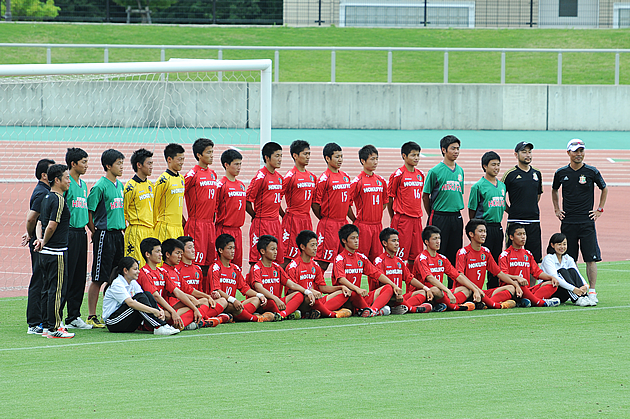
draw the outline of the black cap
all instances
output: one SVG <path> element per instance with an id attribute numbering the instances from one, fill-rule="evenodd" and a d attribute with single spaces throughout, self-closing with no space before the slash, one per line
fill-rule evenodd
<path id="1" fill-rule="evenodd" d="M 517 144 L 515 148 L 515 152 L 518 152 L 524 149 L 529 146 L 531 150 L 532 149 L 534 148 L 534 145 L 531 143 L 526 141 L 522 141 Z"/>

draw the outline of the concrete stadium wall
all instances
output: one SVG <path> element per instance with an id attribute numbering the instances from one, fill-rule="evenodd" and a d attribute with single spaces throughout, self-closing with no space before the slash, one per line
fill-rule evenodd
<path id="1" fill-rule="evenodd" d="M 426 84 L 277 83 L 273 87 L 272 128 L 389 129 L 555 130 L 630 131 L 630 86 L 554 85 Z M 28 85 L 0 84 L 0 125 L 42 125 L 46 126 L 85 125 L 129 127 L 140 119 L 144 126 L 156 126 L 161 117 L 162 127 L 260 127 L 260 97 L 259 84 L 242 82 L 208 83 L 176 82 L 168 83 L 152 82 L 97 81 L 90 83 L 60 82 Z"/>

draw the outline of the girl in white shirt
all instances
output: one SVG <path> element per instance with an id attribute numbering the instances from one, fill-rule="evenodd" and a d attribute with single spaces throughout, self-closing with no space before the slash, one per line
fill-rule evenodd
<path id="1" fill-rule="evenodd" d="M 597 303 L 590 299 L 588 295 L 589 288 L 587 283 L 577 268 L 574 259 L 566 253 L 567 247 L 567 241 L 566 236 L 562 233 L 556 233 L 551 236 L 547 250 L 547 254 L 544 258 L 540 266 L 544 272 L 556 278 L 559 281 L 558 290 L 554 295 L 564 302 L 570 299 L 578 306 L 593 306 Z"/>

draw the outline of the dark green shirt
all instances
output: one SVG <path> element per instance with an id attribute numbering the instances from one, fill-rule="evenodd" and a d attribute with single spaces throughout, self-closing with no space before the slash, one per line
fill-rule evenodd
<path id="1" fill-rule="evenodd" d="M 453 212 L 458 212 L 464 208 L 463 194 L 464 192 L 464 171 L 458 164 L 452 171 L 445 163 L 441 162 L 429 170 L 425 182 L 423 192 L 430 194 L 432 211 Z"/>
<path id="2" fill-rule="evenodd" d="M 468 208 L 475 211 L 475 218 L 483 219 L 489 223 L 501 223 L 505 209 L 505 200 L 506 188 L 504 183 L 497 179 L 497 186 L 494 185 L 484 177 L 483 177 L 472 186 L 469 198 Z"/>
<path id="3" fill-rule="evenodd" d="M 103 230 L 123 230 L 126 228 L 124 214 L 124 203 L 123 199 L 124 195 L 122 182 L 118 180 L 114 183 L 105 177 L 101 177 L 91 189 L 87 199 L 88 210 L 93 212 L 93 221 L 96 229 Z"/>
<path id="4" fill-rule="evenodd" d="M 87 200 L 88 193 L 87 184 L 79 178 L 79 184 L 70 175 L 70 186 L 68 191 L 64 194 L 71 214 L 70 221 L 70 227 L 75 228 L 83 228 L 87 225 L 89 218 Z"/>

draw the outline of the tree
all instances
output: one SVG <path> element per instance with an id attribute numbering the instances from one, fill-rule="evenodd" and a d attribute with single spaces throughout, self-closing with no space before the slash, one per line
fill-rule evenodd
<path id="1" fill-rule="evenodd" d="M 112 0 L 117 4 L 126 8 L 129 7 L 137 7 L 139 11 L 145 8 L 150 11 L 152 9 L 163 9 L 168 8 L 179 1 L 177 0 Z M 142 16 L 142 22 L 145 23 L 148 21 L 147 17 L 144 13 Z"/>
<path id="2" fill-rule="evenodd" d="M 42 20 L 45 18 L 54 18 L 58 15 L 60 8 L 55 6 L 54 0 L 47 0 L 44 2 L 37 0 L 11 0 L 11 15 L 14 20 Z M 6 10 L 6 6 L 4 2 L 0 6 L 0 14 L 5 16 Z"/>

